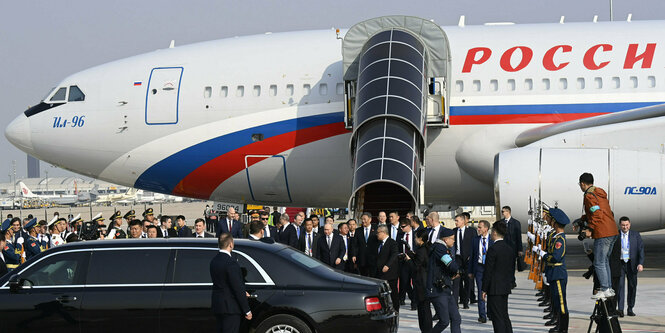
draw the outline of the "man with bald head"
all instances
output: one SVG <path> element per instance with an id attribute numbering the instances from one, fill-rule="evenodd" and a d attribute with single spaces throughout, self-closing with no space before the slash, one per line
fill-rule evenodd
<path id="1" fill-rule="evenodd" d="M 319 238 L 315 245 L 314 257 L 334 268 L 342 270 L 344 269 L 344 263 L 343 258 L 345 254 L 345 249 L 343 240 L 340 235 L 333 233 L 333 225 L 327 222 L 324 226 L 324 233 Z"/>
<path id="2" fill-rule="evenodd" d="M 240 222 L 235 218 L 236 212 L 233 207 L 228 207 L 227 214 L 226 218 L 220 219 L 217 224 L 216 233 L 217 239 L 223 233 L 230 233 L 233 237 L 238 239 L 243 238 L 242 230 L 242 226 Z"/>
<path id="3" fill-rule="evenodd" d="M 428 239 L 431 245 L 438 239 L 440 239 L 443 232 L 446 228 L 440 224 L 440 220 L 438 212 L 430 212 L 428 216 L 428 228 L 429 230 L 428 235 Z"/>

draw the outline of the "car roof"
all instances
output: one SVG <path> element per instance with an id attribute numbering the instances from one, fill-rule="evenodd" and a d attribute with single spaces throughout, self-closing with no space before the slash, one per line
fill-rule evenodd
<path id="1" fill-rule="evenodd" d="M 149 239 L 144 238 L 140 239 L 123 239 L 107 240 L 79 241 L 62 245 L 51 249 L 61 251 L 75 249 L 114 248 L 130 247 L 134 248 L 139 247 L 203 247 L 218 248 L 218 242 L 216 238 L 170 238 L 166 239 L 162 238 Z M 234 243 L 236 247 L 247 248 L 253 248 L 275 252 L 287 247 L 286 245 L 275 243 L 270 244 L 263 242 L 244 239 L 235 239 Z"/>

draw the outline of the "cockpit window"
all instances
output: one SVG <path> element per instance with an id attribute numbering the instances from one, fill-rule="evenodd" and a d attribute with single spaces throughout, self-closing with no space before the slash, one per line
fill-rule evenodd
<path id="1" fill-rule="evenodd" d="M 61 88 L 59 88 L 57 92 L 56 92 L 50 100 L 51 102 L 64 101 L 65 101 L 66 93 L 67 88 L 63 87 Z"/>
<path id="2" fill-rule="evenodd" d="M 68 100 L 69 102 L 84 101 L 85 97 L 85 96 L 81 90 L 76 86 L 70 86 L 70 88 Z"/>

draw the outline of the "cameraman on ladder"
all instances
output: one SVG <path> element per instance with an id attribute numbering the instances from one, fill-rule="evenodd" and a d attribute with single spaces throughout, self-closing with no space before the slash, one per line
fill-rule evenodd
<path id="1" fill-rule="evenodd" d="M 615 295 L 614 291 L 611 287 L 611 274 L 609 261 L 612 248 L 617 238 L 618 231 L 608 199 L 607 194 L 603 189 L 593 186 L 594 179 L 592 174 L 588 173 L 583 173 L 579 179 L 579 184 L 580 188 L 584 193 L 584 210 L 585 214 L 581 218 L 581 222 L 577 222 L 572 229 L 576 231 L 580 229 L 580 239 L 586 237 L 590 237 L 594 239 L 593 249 L 594 255 L 594 268 L 600 284 L 600 289 L 591 297 L 594 299 L 599 299 L 611 297 Z"/>

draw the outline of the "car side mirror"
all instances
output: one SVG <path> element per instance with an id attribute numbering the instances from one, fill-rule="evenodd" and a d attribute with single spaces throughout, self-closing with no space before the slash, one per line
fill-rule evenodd
<path id="1" fill-rule="evenodd" d="M 15 274 L 10 277 L 8 282 L 11 294 L 12 293 L 17 293 L 20 288 L 20 278 L 18 274 Z"/>

